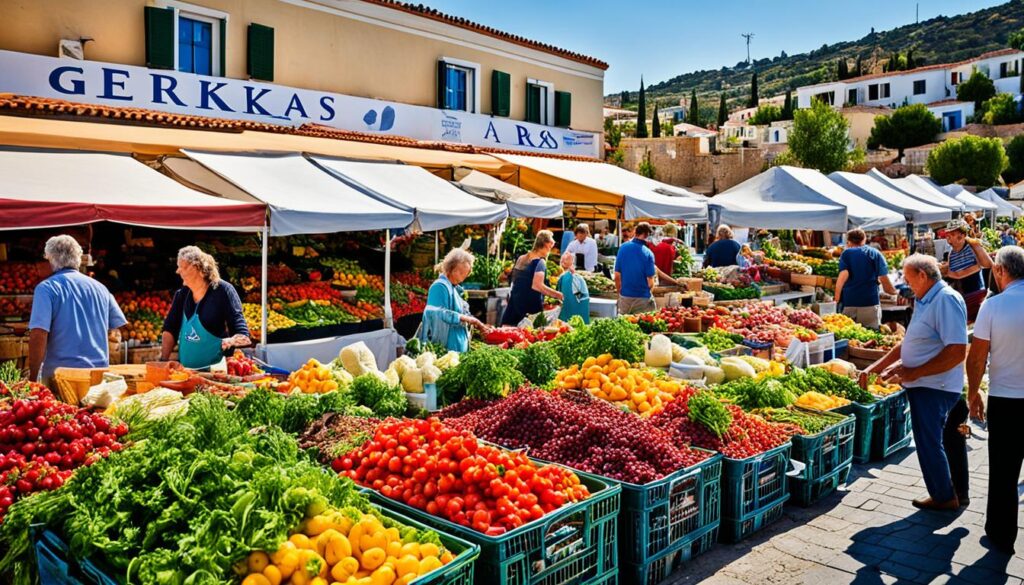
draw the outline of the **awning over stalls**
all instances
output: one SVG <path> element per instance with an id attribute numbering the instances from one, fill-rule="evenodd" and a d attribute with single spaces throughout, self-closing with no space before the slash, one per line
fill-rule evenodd
<path id="1" fill-rule="evenodd" d="M 561 218 L 563 213 L 563 204 L 561 200 L 538 196 L 524 189 L 497 179 L 487 174 L 469 169 L 460 168 L 455 170 L 456 184 L 466 191 L 476 196 L 495 203 L 506 204 L 511 217 L 532 218 Z"/>
<path id="2" fill-rule="evenodd" d="M 0 115 L 0 144 L 17 146 L 122 152 L 152 157 L 178 154 L 180 149 L 215 151 L 253 152 L 258 151 L 305 152 L 323 155 L 371 160 L 400 161 L 445 174 L 450 179 L 450 168 L 462 166 L 503 178 L 510 178 L 515 172 L 515 166 L 485 154 L 382 144 L 371 142 L 282 133 L 252 131 L 232 132 L 75 121 Z"/>
<path id="3" fill-rule="evenodd" d="M 961 186 L 956 184 L 952 184 L 941 187 L 938 187 L 942 192 L 961 202 L 967 211 L 995 211 L 998 207 L 993 203 L 979 198 L 965 189 Z"/>
<path id="4" fill-rule="evenodd" d="M 475 225 L 499 223 L 509 216 L 507 206 L 486 202 L 466 192 L 420 167 L 401 164 L 357 161 L 319 156 L 309 156 L 319 167 L 352 186 L 390 205 L 415 214 L 415 224 L 423 231 L 440 230 L 459 225 Z"/>
<path id="5" fill-rule="evenodd" d="M 935 206 L 924 202 L 867 175 L 854 173 L 836 171 L 827 177 L 845 189 L 867 201 L 902 214 L 909 221 L 916 224 L 931 224 L 948 222 L 951 218 L 952 214 L 951 210 Z"/>
<path id="6" fill-rule="evenodd" d="M 211 196 L 187 187 L 133 159 L 130 155 L 81 151 L 2 148 L 0 152 L 0 229 L 46 228 L 105 221 L 145 226 L 182 229 L 259 230 L 266 224 L 266 207 L 260 202 L 242 202 Z"/>
<path id="7" fill-rule="evenodd" d="M 996 213 L 996 217 L 1008 217 L 1015 218 L 1024 215 L 1021 208 L 1008 202 L 998 195 L 995 190 L 990 188 L 977 194 L 978 198 L 991 202 L 997 206 Z"/>
<path id="8" fill-rule="evenodd" d="M 868 171 L 867 175 L 889 186 L 928 204 L 956 211 L 962 211 L 964 207 L 962 203 L 950 197 L 916 175 L 911 175 L 905 178 L 893 179 L 874 168 Z"/>
<path id="9" fill-rule="evenodd" d="M 718 223 L 736 226 L 776 229 L 805 229 L 844 232 L 848 226 L 847 209 L 825 195 L 822 190 L 840 190 L 838 186 L 816 171 L 786 166 L 779 166 L 770 169 L 735 186 L 712 198 L 708 203 L 713 215 L 718 215 Z"/>
<path id="10" fill-rule="evenodd" d="M 610 164 L 524 155 L 496 154 L 494 156 L 519 166 L 519 186 L 545 197 L 557 198 L 567 202 L 611 205 L 623 207 L 625 219 L 678 219 L 693 222 L 707 222 L 707 199 L 681 188 L 659 182 Z"/>
<path id="11" fill-rule="evenodd" d="M 403 228 L 412 223 L 413 217 L 410 212 L 388 205 L 339 180 L 312 163 L 300 153 L 219 153 L 184 150 L 184 154 L 207 170 L 270 206 L 270 232 L 273 236 Z M 186 159 L 164 159 L 164 164 L 189 182 L 215 191 L 217 186 L 194 167 L 188 167 Z"/>

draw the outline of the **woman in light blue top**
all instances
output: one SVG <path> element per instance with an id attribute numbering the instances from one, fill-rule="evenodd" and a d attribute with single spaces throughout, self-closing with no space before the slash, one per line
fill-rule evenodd
<path id="1" fill-rule="evenodd" d="M 557 283 L 557 290 L 563 294 L 563 302 L 559 317 L 563 321 L 567 321 L 574 316 L 580 316 L 587 325 L 590 321 L 589 299 L 590 300 L 588 287 L 586 281 L 580 276 L 575 273 L 575 255 L 567 252 L 561 256 L 561 266 L 563 272 Z"/>
<path id="2" fill-rule="evenodd" d="M 429 290 L 422 324 L 417 336 L 421 341 L 443 344 L 450 351 L 464 352 L 468 350 L 470 337 L 469 326 L 476 326 L 486 333 L 489 328 L 478 319 L 470 314 L 468 304 L 463 298 L 463 289 L 460 285 L 472 271 L 474 256 L 460 247 L 450 251 L 445 257 L 441 265 L 441 274 L 431 286 Z"/>

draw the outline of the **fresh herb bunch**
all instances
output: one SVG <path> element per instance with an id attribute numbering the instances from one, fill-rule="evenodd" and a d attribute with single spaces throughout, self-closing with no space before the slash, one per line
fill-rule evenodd
<path id="1" fill-rule="evenodd" d="M 866 390 L 861 388 L 854 380 L 846 376 L 835 374 L 823 368 L 817 367 L 812 367 L 801 370 L 795 370 L 783 378 L 786 384 L 798 395 L 811 391 L 815 391 L 826 395 L 839 396 L 858 403 L 867 404 L 875 402 L 877 398 Z"/>
<path id="2" fill-rule="evenodd" d="M 464 397 L 486 399 L 502 398 L 522 384 L 525 376 L 519 371 L 519 361 L 514 353 L 504 350 L 497 346 L 480 344 L 473 346 L 470 351 L 462 355 L 458 365 L 445 371 L 437 382 L 446 404 L 456 402 Z"/>
<path id="3" fill-rule="evenodd" d="M 726 407 L 710 391 L 700 391 L 690 397 L 687 403 L 689 411 L 689 418 L 693 421 L 701 424 L 720 438 L 727 433 L 732 423 L 732 415 Z"/>
<path id="4" fill-rule="evenodd" d="M 484 289 L 492 289 L 497 288 L 500 283 L 500 279 L 505 269 L 506 265 L 505 261 L 487 256 L 477 256 L 474 261 L 472 271 L 466 281 L 480 283 Z"/>
<path id="5" fill-rule="evenodd" d="M 802 434 L 814 435 L 844 421 L 846 417 L 837 413 L 827 412 L 812 412 L 788 408 L 765 408 L 752 411 L 771 422 L 792 424 L 800 427 L 805 432 Z"/>
<path id="6" fill-rule="evenodd" d="M 355 378 L 350 387 L 349 391 L 356 403 L 368 407 L 377 416 L 382 418 L 391 416 L 395 417 L 402 416 L 408 407 L 408 403 L 405 395 L 400 386 L 391 386 L 375 374 L 364 374 Z"/>
<path id="7" fill-rule="evenodd" d="M 672 275 L 674 278 L 687 277 L 691 276 L 694 263 L 693 256 L 688 245 L 681 241 L 676 247 L 678 254 L 676 258 L 673 262 L 673 270 Z"/>
<path id="8" fill-rule="evenodd" d="M 356 405 L 350 392 L 331 392 L 323 394 L 310 394 L 298 393 L 286 395 L 264 388 L 256 388 L 249 392 L 236 406 L 235 414 L 245 426 L 252 427 L 268 425 L 278 426 L 290 433 L 298 433 L 307 427 L 309 423 L 330 412 L 356 416 L 372 416 L 372 412 L 367 408 Z"/>
<path id="9" fill-rule="evenodd" d="M 545 386 L 555 378 L 560 362 L 557 354 L 548 343 L 535 343 L 515 352 L 519 363 L 518 368 L 526 380 L 539 387 Z"/>
<path id="10" fill-rule="evenodd" d="M 22 372 L 18 369 L 15 361 L 6 361 L 1 363 L 0 364 L 0 383 L 10 385 L 22 380 Z"/>
<path id="11" fill-rule="evenodd" d="M 766 377 L 759 380 L 752 378 L 741 378 L 715 387 L 715 393 L 728 399 L 735 404 L 748 411 L 753 409 L 789 406 L 796 401 L 797 396 L 781 378 Z"/>
<path id="12" fill-rule="evenodd" d="M 562 367 L 582 364 L 588 357 L 609 354 L 615 359 L 621 359 L 633 363 L 642 361 L 644 356 L 644 344 L 647 338 L 638 325 L 629 322 L 625 317 L 614 319 L 598 319 L 588 326 L 575 316 L 570 322 L 574 330 L 561 335 L 551 342 L 553 348 L 558 355 Z"/>

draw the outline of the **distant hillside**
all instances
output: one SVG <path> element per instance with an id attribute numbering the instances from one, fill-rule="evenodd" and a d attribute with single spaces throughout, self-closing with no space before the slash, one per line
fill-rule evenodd
<path id="1" fill-rule="evenodd" d="M 652 96 L 662 106 L 678 104 L 680 98 L 688 98 L 692 89 L 696 88 L 702 110 L 713 116 L 717 110 L 719 95 L 724 89 L 731 110 L 745 106 L 750 90 L 749 86 L 752 70 L 758 73 L 759 95 L 763 98 L 783 93 L 790 88 L 838 79 L 837 65 L 840 58 L 847 58 L 849 69 L 854 70 L 856 60 L 860 57 L 864 74 L 882 71 L 891 54 L 897 52 L 905 54 L 912 49 L 914 60 L 920 65 L 960 61 L 988 51 L 1006 47 L 1011 33 L 1024 27 L 1024 0 L 1012 0 L 1004 4 L 970 13 L 951 17 L 940 16 L 917 24 L 906 25 L 889 31 L 872 32 L 858 40 L 826 45 L 807 53 L 754 60 L 750 67 L 745 61 L 731 67 L 687 73 L 647 87 L 647 105 L 652 108 Z M 624 107 L 636 110 L 637 91 L 632 91 L 630 102 Z M 608 95 L 608 101 L 618 98 L 619 94 Z"/>

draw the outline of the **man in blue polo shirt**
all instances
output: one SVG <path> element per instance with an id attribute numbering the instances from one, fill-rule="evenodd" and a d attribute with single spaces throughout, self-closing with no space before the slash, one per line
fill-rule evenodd
<path id="1" fill-rule="evenodd" d="M 29 358 L 30 380 L 39 380 L 53 389 L 52 376 L 58 367 L 96 368 L 109 366 L 108 336 L 119 337 L 114 330 L 126 325 L 126 319 L 114 298 L 104 285 L 80 272 L 83 250 L 76 240 L 67 234 L 50 238 L 45 245 L 45 255 L 54 273 L 35 287 L 29 326 Z"/>
<path id="2" fill-rule="evenodd" d="M 888 267 L 884 256 L 877 250 L 869 246 L 864 246 L 866 235 L 862 229 L 853 229 L 847 233 L 848 248 L 844 250 L 839 260 L 839 272 L 835 289 L 835 302 L 843 304 L 843 314 L 865 327 L 878 329 L 881 321 L 881 308 L 878 287 L 880 283 L 888 294 L 897 294 L 888 276 Z"/>
<path id="3" fill-rule="evenodd" d="M 903 261 L 904 277 L 917 299 L 912 317 L 902 344 L 892 351 L 899 360 L 882 373 L 883 380 L 895 374 L 906 389 L 910 405 L 913 435 L 920 465 L 929 496 L 913 500 L 913 506 L 923 509 L 948 510 L 959 508 L 959 502 L 952 481 L 948 458 L 943 446 L 943 429 L 950 411 L 960 399 L 965 381 L 964 361 L 967 353 L 967 309 L 962 297 L 942 281 L 941 268 L 934 257 L 914 253 Z"/>
<path id="4" fill-rule="evenodd" d="M 651 233 L 651 226 L 646 221 L 636 225 L 634 238 L 620 246 L 616 257 L 614 278 L 618 295 L 618 314 L 633 314 L 647 312 L 656 310 L 656 305 L 651 293 L 656 272 L 654 255 L 645 242 Z"/>

